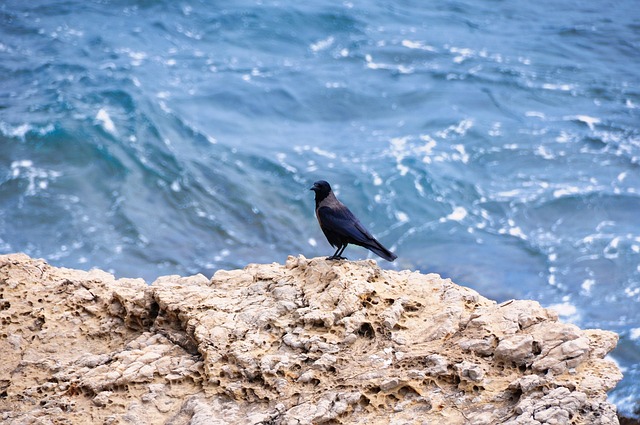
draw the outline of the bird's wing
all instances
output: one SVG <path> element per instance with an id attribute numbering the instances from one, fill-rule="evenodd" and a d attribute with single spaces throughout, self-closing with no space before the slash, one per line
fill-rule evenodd
<path id="1" fill-rule="evenodd" d="M 351 212 L 345 207 L 339 208 L 332 208 L 324 205 L 317 210 L 317 215 L 322 227 L 334 232 L 352 239 L 360 243 L 366 244 L 375 239 Z"/>

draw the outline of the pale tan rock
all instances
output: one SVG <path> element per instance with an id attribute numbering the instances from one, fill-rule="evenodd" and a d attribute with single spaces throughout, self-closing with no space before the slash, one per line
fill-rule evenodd
<path id="1" fill-rule="evenodd" d="M 513 334 L 501 340 L 495 349 L 494 353 L 496 358 L 512 362 L 518 365 L 525 364 L 534 357 L 533 349 L 535 340 L 531 334 Z"/>
<path id="2" fill-rule="evenodd" d="M 187 277 L 163 276 L 149 286 L 139 279 L 118 279 L 99 270 L 87 272 L 52 267 L 42 261 L 19 254 L 0 256 L 0 354 L 0 422 L 10 424 L 36 423 L 173 424 L 312 424 L 323 423 L 392 424 L 436 423 L 449 424 L 616 424 L 615 408 L 607 401 L 606 394 L 622 378 L 616 365 L 603 358 L 617 344 L 617 335 L 603 330 L 584 330 L 559 322 L 557 314 L 531 301 L 510 301 L 498 304 L 438 276 L 380 270 L 374 261 L 348 262 L 290 257 L 285 264 L 248 265 L 244 270 L 218 271 L 211 280 L 201 275 Z"/>

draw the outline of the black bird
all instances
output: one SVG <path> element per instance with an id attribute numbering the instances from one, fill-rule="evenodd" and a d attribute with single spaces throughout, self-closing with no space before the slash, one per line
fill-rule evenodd
<path id="1" fill-rule="evenodd" d="M 341 255 L 349 243 L 366 248 L 388 261 L 393 261 L 398 257 L 386 248 L 375 239 L 347 207 L 338 200 L 333 193 L 328 182 L 322 180 L 316 181 L 311 189 L 315 192 L 315 206 L 316 216 L 322 230 L 331 246 L 336 248 L 336 252 L 326 259 L 333 260 L 347 259 Z"/>

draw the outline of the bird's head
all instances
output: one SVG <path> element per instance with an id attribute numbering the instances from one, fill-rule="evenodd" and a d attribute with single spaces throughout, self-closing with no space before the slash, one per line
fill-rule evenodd
<path id="1" fill-rule="evenodd" d="M 318 199 L 323 199 L 331 193 L 331 187 L 328 182 L 327 182 L 323 180 L 319 180 L 321 181 L 316 181 L 310 189 L 311 190 L 315 192 L 317 200 Z"/>

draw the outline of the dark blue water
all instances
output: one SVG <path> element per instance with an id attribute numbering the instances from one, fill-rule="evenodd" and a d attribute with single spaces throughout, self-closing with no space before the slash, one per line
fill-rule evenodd
<path id="1" fill-rule="evenodd" d="M 283 262 L 287 255 L 321 256 L 332 252 L 315 223 L 311 182 L 324 178 L 378 238 L 400 256 L 391 268 L 437 272 L 494 299 L 531 298 L 558 309 L 565 321 L 620 333 L 620 344 L 612 355 L 626 376 L 610 397 L 626 415 L 640 408 L 640 10 L 636 1 L 405 1 L 283 2 L 65 1 L 10 1 L 0 3 L 0 253 L 23 251 L 62 267 L 110 269 L 117 277 L 142 277 L 150 281 L 164 274 L 212 274 L 216 269 L 241 267 L 251 262 Z M 365 258 L 369 252 L 351 246 L 345 253 L 351 258 Z"/>

